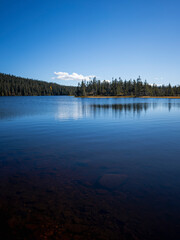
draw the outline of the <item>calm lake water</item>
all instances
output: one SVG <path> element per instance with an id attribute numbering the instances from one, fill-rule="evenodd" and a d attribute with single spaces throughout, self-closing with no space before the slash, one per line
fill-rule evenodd
<path id="1" fill-rule="evenodd" d="M 107 99 L 84 99 L 65 96 L 50 96 L 46 97 L 0 97 L 0 239 L 71 239 L 148 240 L 164 239 L 180 240 L 180 99 L 141 99 L 137 98 Z"/>

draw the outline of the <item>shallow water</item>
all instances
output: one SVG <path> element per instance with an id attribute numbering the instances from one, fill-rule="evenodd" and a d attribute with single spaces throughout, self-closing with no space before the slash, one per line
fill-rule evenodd
<path id="1" fill-rule="evenodd" d="M 63 96 L 49 97 L 0 97 L 0 224 L 1 228 L 0 235 L 2 239 L 111 239 L 133 240 L 180 239 L 180 117 L 180 99 L 141 99 L 137 98 L 99 99 L 85 99 Z"/>

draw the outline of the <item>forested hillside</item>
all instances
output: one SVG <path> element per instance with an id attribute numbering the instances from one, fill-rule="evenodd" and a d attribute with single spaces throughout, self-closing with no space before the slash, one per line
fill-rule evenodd
<path id="1" fill-rule="evenodd" d="M 166 86 L 163 85 L 161 86 L 154 85 L 156 84 L 151 85 L 146 82 L 147 81 L 143 82 L 142 81 L 140 77 L 135 80 L 123 81 L 121 78 L 112 80 L 112 82 L 108 81 L 103 81 L 102 83 L 99 79 L 97 81 L 95 77 L 92 81 L 87 82 L 83 81 L 78 85 L 76 93 L 76 96 L 95 96 L 99 95 L 106 96 L 132 96 L 136 97 L 145 96 L 180 96 L 180 86 L 173 86 L 173 88 L 170 84 Z"/>
<path id="2" fill-rule="evenodd" d="M 75 95 L 76 87 L 70 86 L 64 86 L 53 83 L 49 83 L 47 82 L 29 79 L 24 78 L 6 74 L 0 73 L 0 96 L 32 96 L 59 95 Z"/>
<path id="3" fill-rule="evenodd" d="M 166 86 L 162 85 L 163 86 L 158 86 L 155 84 L 152 85 L 147 83 L 145 80 L 143 83 L 140 77 L 135 80 L 124 81 L 120 78 L 118 79 L 114 79 L 110 82 L 111 81 L 100 81 L 95 78 L 91 81 L 85 82 L 87 81 L 83 81 L 77 87 L 71 86 L 65 86 L 54 83 L 50 83 L 43 81 L 29 79 L 6 74 L 0 73 L 0 96 L 35 96 L 58 95 L 65 95 L 88 96 L 132 96 L 136 97 L 145 96 L 180 96 L 180 86 L 171 86 L 170 84 Z"/>

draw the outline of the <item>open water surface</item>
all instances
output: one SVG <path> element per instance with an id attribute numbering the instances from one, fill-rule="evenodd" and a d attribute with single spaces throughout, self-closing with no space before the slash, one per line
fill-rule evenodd
<path id="1" fill-rule="evenodd" d="M 74 239 L 91 240 L 95 239 L 124 240 L 154 240 L 164 239 L 180 240 L 180 99 L 149 99 L 131 98 L 97 99 L 76 98 L 65 96 L 49 96 L 45 97 L 0 97 L 0 239 Z"/>

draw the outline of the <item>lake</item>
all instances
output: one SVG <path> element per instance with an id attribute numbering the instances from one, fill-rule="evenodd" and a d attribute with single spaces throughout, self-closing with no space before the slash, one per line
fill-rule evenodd
<path id="1" fill-rule="evenodd" d="M 180 239 L 180 99 L 157 99 L 129 98 L 99 99 L 77 98 L 66 96 L 44 96 L 40 97 L 0 97 L 0 104 L 0 229 L 0 239 L 80 239 L 139 240 Z"/>

